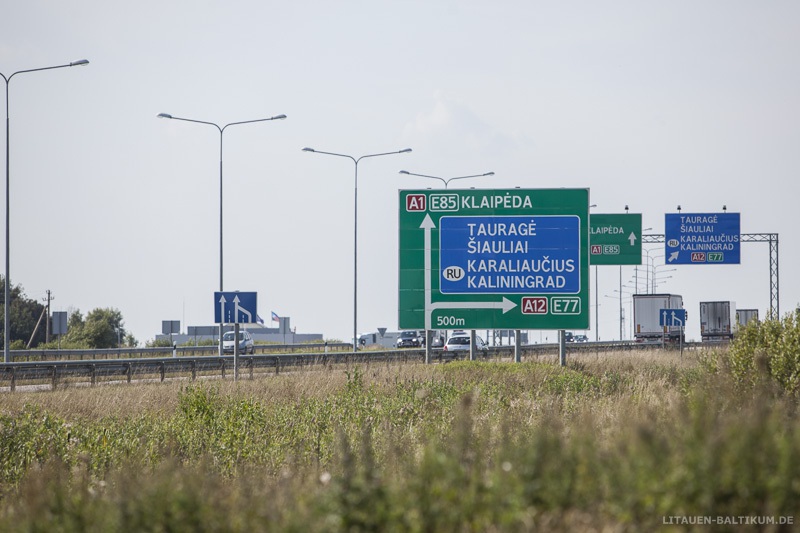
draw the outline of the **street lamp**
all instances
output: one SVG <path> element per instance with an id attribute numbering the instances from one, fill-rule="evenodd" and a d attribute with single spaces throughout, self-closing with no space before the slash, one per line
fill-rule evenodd
<path id="1" fill-rule="evenodd" d="M 440 180 L 444 183 L 446 189 L 447 189 L 449 182 L 454 180 L 479 177 L 493 176 L 495 172 L 488 172 L 483 174 L 463 176 L 455 177 L 447 179 L 439 177 L 420 174 L 409 172 L 405 170 L 400 170 L 399 173 L 406 175 L 422 177 Z"/>
<path id="2" fill-rule="evenodd" d="M 351 155 L 322 151 L 307 147 L 301 150 L 307 152 L 333 156 L 348 158 L 354 162 L 355 171 L 354 178 L 354 275 L 353 304 L 353 353 L 357 351 L 358 342 L 357 325 L 357 288 L 358 284 L 357 263 L 357 252 L 358 248 L 357 244 L 358 230 L 357 218 L 358 208 L 358 197 L 357 193 L 358 185 L 358 164 L 362 159 L 382 156 L 399 154 L 412 152 L 412 148 L 406 148 L 401 150 L 389 152 L 363 155 L 357 158 Z"/>
<path id="3" fill-rule="evenodd" d="M 5 274 L 4 303 L 4 359 L 5 363 L 10 363 L 10 354 L 9 350 L 10 338 L 10 221 L 10 135 L 9 100 L 9 85 L 11 80 L 15 75 L 20 74 L 76 66 L 88 65 L 89 61 L 85 59 L 81 59 L 70 63 L 61 65 L 16 71 L 7 77 L 0 72 L 0 76 L 4 79 L 6 86 L 6 234 L 5 243 L 6 251 Z"/>
<path id="4" fill-rule="evenodd" d="M 660 275 L 667 272 L 673 272 L 678 270 L 674 268 L 659 271 L 659 267 L 664 268 L 669 265 L 653 265 L 653 272 L 651 280 L 652 284 L 652 293 L 654 294 L 656 293 L 656 289 L 658 285 L 657 278 L 666 279 L 664 276 Z"/>
<path id="5" fill-rule="evenodd" d="M 286 115 L 282 114 L 266 118 L 229 123 L 221 127 L 216 123 L 185 118 L 178 117 L 165 113 L 161 113 L 156 117 L 161 118 L 177 120 L 213 126 L 219 131 L 219 172 L 220 194 L 220 213 L 219 217 L 220 221 L 220 275 L 220 292 L 223 292 L 223 134 L 226 128 L 230 126 L 260 122 L 286 119 Z M 223 325 L 221 322 L 219 337 L 219 355 L 223 356 Z"/>
<path id="6" fill-rule="evenodd" d="M 630 310 L 628 322 L 631 324 L 631 336 L 633 333 L 633 323 L 632 321 L 633 313 L 632 309 L 633 305 L 633 293 L 622 291 L 622 292 L 615 290 L 619 294 L 620 310 L 620 340 L 623 340 L 622 335 L 625 328 L 624 324 L 626 320 L 625 317 L 623 303 L 628 303 L 630 306 Z M 606 298 L 617 299 L 617 297 L 608 295 L 604 295 Z M 626 297 L 623 299 L 623 294 Z"/>
<path id="7" fill-rule="evenodd" d="M 664 253 L 650 256 L 650 252 L 659 250 L 647 250 L 643 250 L 646 255 L 646 283 L 645 292 L 649 294 L 651 287 L 650 273 L 655 270 L 656 266 L 656 259 L 665 257 Z"/>
<path id="8" fill-rule="evenodd" d="M 639 284 L 638 279 L 638 272 L 640 261 L 639 265 L 638 263 L 634 268 L 636 288 L 635 292 L 639 293 L 638 292 L 638 288 Z M 654 228 L 650 227 L 647 227 L 649 228 L 645 228 L 641 231 L 643 236 L 645 232 L 650 231 Z M 626 213 L 627 211 L 627 205 L 626 207 Z M 649 251 L 645 250 L 643 251 L 647 252 Z"/>

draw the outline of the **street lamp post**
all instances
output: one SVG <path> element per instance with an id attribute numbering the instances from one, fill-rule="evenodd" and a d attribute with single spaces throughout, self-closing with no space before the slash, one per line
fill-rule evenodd
<path id="1" fill-rule="evenodd" d="M 638 264 L 634 267 L 635 277 L 636 282 L 635 280 L 636 287 L 635 292 L 638 293 L 639 282 L 638 281 L 638 274 L 639 266 Z M 643 236 L 645 231 L 650 231 L 654 228 L 650 227 L 649 227 L 642 230 L 642 231 Z M 649 252 L 648 250 L 644 250 L 645 252 Z"/>
<path id="2" fill-rule="evenodd" d="M 454 177 L 447 179 L 440 177 L 414 173 L 404 170 L 400 170 L 399 173 L 405 175 L 421 177 L 439 180 L 443 182 L 446 190 L 450 181 L 461 179 L 491 176 L 495 175 L 493 171 L 481 174 Z M 427 329 L 425 332 L 425 363 L 429 365 L 431 357 L 430 333 Z M 470 331 L 470 352 L 469 356 L 470 360 L 475 360 L 475 329 Z M 515 361 L 519 363 L 519 350 L 515 350 Z M 519 340 L 519 330 L 514 338 Z M 431 274 L 426 272 L 426 276 Z"/>
<path id="3" fill-rule="evenodd" d="M 651 292 L 650 273 L 655 270 L 655 266 L 656 259 L 665 257 L 664 254 L 660 254 L 651 256 L 650 252 L 659 250 L 643 250 L 645 254 L 646 258 L 646 283 L 645 292 L 647 293 Z"/>
<path id="4" fill-rule="evenodd" d="M 399 154 L 412 152 L 411 147 L 396 151 L 381 153 L 369 154 L 357 157 L 345 154 L 321 151 L 313 148 L 305 147 L 301 151 L 326 155 L 348 158 L 353 161 L 355 169 L 354 174 L 354 275 L 353 304 L 353 353 L 357 351 L 358 344 L 357 323 L 357 298 L 358 276 L 357 272 L 358 242 L 358 221 L 357 217 L 358 209 L 358 196 L 357 192 L 358 186 L 358 164 L 362 159 L 382 156 Z"/>
<path id="5" fill-rule="evenodd" d="M 493 176 L 495 172 L 489 172 L 481 174 L 464 176 L 455 177 L 447 179 L 436 176 L 432 176 L 420 174 L 409 172 L 405 170 L 400 170 L 399 173 L 406 175 L 422 177 L 440 180 L 444 183 L 446 189 L 447 189 L 449 182 L 454 180 L 479 177 Z"/>
<path id="6" fill-rule="evenodd" d="M 6 227 L 5 246 L 6 250 L 5 273 L 4 302 L 4 363 L 10 363 L 10 285 L 10 171 L 10 126 L 9 103 L 9 87 L 11 79 L 18 74 L 34 72 L 76 66 L 88 65 L 89 61 L 85 59 L 81 59 L 70 63 L 61 65 L 16 71 L 7 77 L 0 72 L 0 76 L 4 79 L 6 86 Z"/>
<path id="7" fill-rule="evenodd" d="M 266 118 L 235 122 L 220 126 L 216 123 L 186 118 L 177 117 L 166 113 L 161 113 L 156 117 L 161 118 L 177 120 L 213 126 L 219 131 L 219 178 L 220 200 L 219 220 L 220 232 L 220 242 L 219 261 L 220 263 L 219 276 L 220 293 L 223 291 L 223 136 L 225 129 L 230 126 L 260 122 L 286 119 L 286 115 L 282 114 Z M 223 325 L 221 322 L 219 333 L 219 355 L 223 356 Z"/>

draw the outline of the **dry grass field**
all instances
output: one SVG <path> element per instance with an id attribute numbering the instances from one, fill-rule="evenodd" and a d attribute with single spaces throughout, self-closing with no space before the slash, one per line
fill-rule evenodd
<path id="1" fill-rule="evenodd" d="M 553 358 L 522 362 L 377 365 L 319 368 L 240 381 L 176 382 L 72 388 L 45 392 L 4 394 L 0 399 L 0 531 L 572 531 L 719 530 L 719 523 L 697 523 L 696 517 L 723 517 L 723 530 L 791 530 L 800 501 L 800 427 L 789 351 L 798 325 L 791 320 L 774 330 L 760 329 L 731 349 L 690 353 L 653 351 L 571 356 L 565 369 Z M 758 522 L 732 524 L 733 517 L 760 517 Z"/>

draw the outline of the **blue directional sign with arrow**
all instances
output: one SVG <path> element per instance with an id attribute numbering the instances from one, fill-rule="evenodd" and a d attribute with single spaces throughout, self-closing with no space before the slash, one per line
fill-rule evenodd
<path id="1" fill-rule="evenodd" d="M 220 324 L 253 323 L 257 322 L 257 292 L 219 292 L 214 292 L 215 323 Z"/>
<path id="2" fill-rule="evenodd" d="M 686 309 L 672 309 L 666 308 L 659 310 L 659 322 L 660 326 L 679 327 L 684 327 L 686 320 Z"/>
<path id="3" fill-rule="evenodd" d="M 723 213 L 665 214 L 665 263 L 670 264 L 740 264 L 740 213 Z"/>

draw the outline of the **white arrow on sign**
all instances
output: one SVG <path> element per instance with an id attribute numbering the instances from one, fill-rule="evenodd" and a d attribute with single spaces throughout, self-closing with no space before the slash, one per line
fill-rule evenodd
<path id="1" fill-rule="evenodd" d="M 234 305 L 234 312 L 235 318 L 234 322 L 239 324 L 239 314 L 240 312 L 247 316 L 247 320 L 244 322 L 251 323 L 252 321 L 252 314 L 248 311 L 239 305 L 240 300 L 237 294 L 233 299 Z"/>
<path id="2" fill-rule="evenodd" d="M 220 318 L 222 323 L 225 323 L 225 318 L 224 313 L 226 300 L 224 296 L 224 294 L 222 294 L 219 301 L 220 305 Z"/>
<path id="3" fill-rule="evenodd" d="M 668 262 L 671 262 L 677 260 L 679 253 L 679 251 L 676 251 L 671 253 L 668 259 Z"/>
<path id="4" fill-rule="evenodd" d="M 432 312 L 436 309 L 502 309 L 504 314 L 518 305 L 504 297 L 501 302 L 432 302 L 432 288 L 431 273 L 432 267 L 431 232 L 436 226 L 428 213 L 419 228 L 424 230 L 424 244 L 425 292 L 425 330 L 432 330 Z"/>
<path id="5" fill-rule="evenodd" d="M 510 310 L 517 306 L 517 304 L 504 297 L 501 302 L 438 302 L 430 304 L 430 309 L 470 309 L 474 308 L 487 309 L 502 309 L 504 314 Z"/>
<path id="6" fill-rule="evenodd" d="M 683 326 L 683 322 L 681 319 L 677 318 L 675 311 L 672 311 L 672 315 L 671 313 L 672 319 L 672 326 L 678 325 Z"/>
<path id="7" fill-rule="evenodd" d="M 629 241 L 631 246 L 634 246 L 635 241 L 637 238 L 633 231 L 628 238 Z"/>

